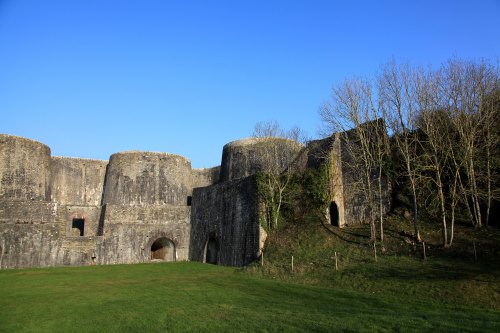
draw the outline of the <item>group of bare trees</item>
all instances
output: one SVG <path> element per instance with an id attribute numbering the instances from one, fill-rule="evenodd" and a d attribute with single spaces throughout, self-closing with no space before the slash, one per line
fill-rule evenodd
<path id="1" fill-rule="evenodd" d="M 324 105 L 320 111 L 321 118 L 325 121 L 330 131 L 341 132 L 342 147 L 348 155 L 343 157 L 342 163 L 355 175 L 349 182 L 349 192 L 352 200 L 357 195 L 362 194 L 364 202 L 364 215 L 367 219 L 371 227 L 371 241 L 376 242 L 376 225 L 377 215 L 379 219 L 380 233 L 381 240 L 383 240 L 383 214 L 377 213 L 383 211 L 383 198 L 384 180 L 383 167 L 389 154 L 389 149 L 387 134 L 384 122 L 380 120 L 379 108 L 375 106 L 373 87 L 370 81 L 358 77 L 350 80 L 346 80 L 332 89 L 332 101 Z"/>
<path id="2" fill-rule="evenodd" d="M 376 220 L 379 220 L 380 239 L 383 243 L 383 185 L 388 179 L 390 160 L 395 161 L 397 174 L 393 179 L 403 182 L 411 196 L 413 225 L 416 239 L 420 242 L 419 217 L 421 208 L 431 211 L 440 219 L 443 246 L 448 247 L 452 245 L 454 224 L 458 217 L 464 217 L 476 227 L 481 227 L 483 223 L 488 223 L 493 202 L 499 199 L 500 141 L 500 83 L 499 66 L 486 61 L 475 62 L 458 59 L 452 59 L 437 69 L 414 67 L 408 64 L 400 64 L 393 60 L 382 66 L 375 78 L 352 78 L 344 81 L 332 89 L 332 100 L 321 108 L 320 113 L 322 119 L 331 131 L 342 131 L 349 158 L 359 172 L 358 184 L 351 189 L 362 193 L 366 203 L 366 215 L 371 226 L 373 243 L 377 239 Z"/>
<path id="3" fill-rule="evenodd" d="M 262 215 L 263 221 L 268 230 L 277 228 L 279 224 L 283 205 L 290 196 L 289 186 L 293 175 L 291 165 L 293 161 L 303 146 L 299 141 L 305 140 L 305 135 L 297 126 L 289 130 L 285 130 L 275 121 L 269 122 L 260 122 L 255 125 L 253 136 L 257 142 L 255 147 L 259 152 L 259 157 L 260 171 L 257 176 L 258 180 L 259 193 L 263 209 Z"/>

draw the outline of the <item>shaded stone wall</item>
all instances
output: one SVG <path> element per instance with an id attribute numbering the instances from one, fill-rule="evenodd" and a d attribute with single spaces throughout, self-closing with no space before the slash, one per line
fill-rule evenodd
<path id="1" fill-rule="evenodd" d="M 59 157 L 52 157 L 51 162 L 51 200 L 58 203 L 85 206 L 101 206 L 107 162 L 103 161 L 87 159 Z"/>
<path id="2" fill-rule="evenodd" d="M 338 142 L 337 154 L 342 162 L 340 166 L 341 170 L 343 186 L 344 206 L 346 221 L 346 225 L 351 224 L 369 223 L 370 217 L 370 212 L 368 208 L 366 193 L 363 190 L 363 186 L 360 182 L 366 182 L 366 178 L 362 178 L 366 171 L 363 166 L 354 159 L 353 154 L 360 154 L 361 150 L 360 143 L 358 143 L 356 129 L 345 132 L 336 134 Z M 381 118 L 361 125 L 365 131 L 364 135 L 368 136 L 373 144 L 375 144 L 377 137 L 375 130 L 382 127 L 385 132 L 385 122 Z M 370 173 L 370 185 L 375 193 L 374 202 L 374 210 L 377 215 L 379 211 L 378 192 L 378 171 L 375 165 Z M 382 214 L 386 214 L 389 210 L 390 206 L 390 187 L 389 180 L 383 176 L 382 183 L 382 190 L 383 210 Z M 348 145 L 354 145 L 354 147 L 348 147 Z"/>
<path id="3" fill-rule="evenodd" d="M 217 264 L 233 266 L 242 266 L 248 264 L 258 258 L 259 252 L 259 224 L 258 203 L 256 195 L 256 183 L 254 177 L 248 177 L 243 179 L 221 183 L 207 187 L 194 189 L 191 217 L 190 260 L 205 262 L 207 242 L 213 238 L 217 244 Z"/>

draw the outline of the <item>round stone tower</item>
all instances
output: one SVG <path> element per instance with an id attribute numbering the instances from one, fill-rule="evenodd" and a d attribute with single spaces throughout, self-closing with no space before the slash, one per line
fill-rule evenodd
<path id="1" fill-rule="evenodd" d="M 46 201 L 50 200 L 50 172 L 51 152 L 49 147 L 39 142 L 24 138 L 4 134 L 0 134 L 0 199 L 14 199 L 25 200 Z"/>
<path id="2" fill-rule="evenodd" d="M 191 191 L 191 163 L 187 158 L 177 155 L 153 152 L 130 151 L 118 153 L 111 155 L 106 176 L 104 192 L 104 204 L 141 205 L 161 204 L 186 205 Z"/>
<path id="3" fill-rule="evenodd" d="M 264 170 L 266 166 L 272 165 L 281 171 L 286 169 L 304 146 L 293 140 L 282 138 L 270 137 L 268 138 L 250 138 L 234 141 L 227 144 L 223 147 L 220 180 L 225 181 L 241 178 L 255 174 L 258 170 Z"/>

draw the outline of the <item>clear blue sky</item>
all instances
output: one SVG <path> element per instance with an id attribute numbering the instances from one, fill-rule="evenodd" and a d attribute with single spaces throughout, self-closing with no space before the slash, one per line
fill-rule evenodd
<path id="1" fill-rule="evenodd" d="M 312 0 L 296 1 L 194 1 L 18 0 L 0 0 L 0 132 L 34 139 L 50 146 L 53 155 L 106 159 L 113 153 L 126 150 L 160 151 L 183 155 L 191 159 L 193 167 L 219 166 L 223 144 L 251 135 L 255 123 L 274 119 L 287 128 L 298 125 L 314 138 L 320 125 L 317 109 L 328 98 L 332 85 L 351 75 L 372 75 L 391 57 L 416 64 L 438 66 L 452 56 L 475 59 L 484 58 L 496 61 L 500 55 L 500 0 L 452 1 L 316 1 Z"/>

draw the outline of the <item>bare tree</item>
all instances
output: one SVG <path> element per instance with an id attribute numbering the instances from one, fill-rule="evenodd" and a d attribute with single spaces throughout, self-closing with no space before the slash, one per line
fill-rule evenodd
<path id="1" fill-rule="evenodd" d="M 258 141 L 257 144 L 260 156 L 261 173 L 258 180 L 262 199 L 265 206 L 265 216 L 268 229 L 277 228 L 279 223 L 282 206 L 289 193 L 287 192 L 293 173 L 290 166 L 303 146 L 295 140 L 305 136 L 301 130 L 296 127 L 289 131 L 283 130 L 279 124 L 275 122 L 260 122 L 255 125 L 253 136 Z"/>
<path id="2" fill-rule="evenodd" d="M 492 203 L 500 198 L 499 182 L 500 152 L 500 83 L 499 66 L 483 61 L 477 62 L 452 59 L 438 70 L 415 68 L 407 64 L 399 64 L 392 60 L 383 66 L 376 78 L 376 91 L 369 80 L 357 78 L 345 81 L 333 88 L 331 102 L 324 105 L 320 111 L 321 118 L 330 130 L 341 132 L 349 158 L 341 163 L 352 164 L 350 168 L 358 168 L 360 177 L 352 183 L 351 189 L 363 194 L 366 201 L 365 214 L 370 222 L 372 233 L 372 240 L 376 239 L 375 218 L 376 214 L 375 203 L 377 197 L 380 216 L 380 238 L 383 243 L 383 208 L 384 167 L 388 154 L 386 123 L 393 138 L 402 169 L 400 174 L 411 193 L 413 208 L 413 226 L 416 240 L 422 242 L 419 227 L 420 207 L 437 208 L 441 224 L 443 247 L 452 246 L 458 207 L 465 207 L 473 224 L 480 228 L 484 220 L 488 223 Z M 386 120 L 378 122 L 374 120 L 379 118 Z"/>
<path id="3" fill-rule="evenodd" d="M 380 119 L 376 120 L 379 115 L 378 109 L 375 105 L 371 82 L 365 79 L 354 78 L 356 79 L 346 80 L 339 85 L 332 88 L 332 103 L 326 103 L 320 110 L 320 116 L 329 129 L 340 133 L 347 155 L 342 162 L 353 172 L 360 173 L 361 177 L 353 177 L 350 182 L 350 189 L 351 195 L 362 195 L 366 203 L 364 215 L 368 218 L 371 229 L 371 241 L 376 243 L 376 227 L 375 223 L 377 214 L 379 215 L 381 240 L 383 243 L 383 217 L 384 205 L 383 166 L 388 153 L 387 144 L 387 138 L 384 121 Z"/>
<path id="4" fill-rule="evenodd" d="M 486 222 L 488 218 L 492 200 L 497 194 L 491 189 L 495 176 L 494 168 L 495 148 L 498 144 L 498 136 L 494 132 L 498 124 L 494 122 L 495 116 L 498 112 L 494 102 L 490 103 L 499 89 L 499 79 L 498 68 L 484 61 L 478 63 L 456 59 L 451 59 L 442 69 L 443 74 L 442 93 L 450 117 L 457 132 L 457 144 L 453 153 L 456 160 L 460 160 L 465 178 L 460 184 L 462 200 L 466 207 L 473 224 L 477 227 L 481 227 L 483 219 L 481 208 L 481 203 L 486 202 Z"/>
<path id="5" fill-rule="evenodd" d="M 416 164 L 418 156 L 418 146 L 417 127 L 415 122 L 417 117 L 415 74 L 413 70 L 408 64 L 398 65 L 394 59 L 384 65 L 378 79 L 378 90 L 380 106 L 387 122 L 405 167 L 405 175 L 409 181 L 413 202 L 413 222 L 416 241 L 421 242 L 419 227 L 417 193 L 417 177 L 418 179 Z"/>
<path id="6" fill-rule="evenodd" d="M 447 192 L 451 193 L 453 216 L 456 205 L 456 198 L 454 195 L 455 186 L 450 192 L 447 188 L 451 184 L 457 184 L 454 178 L 456 172 L 446 172 L 449 165 L 450 145 L 452 141 L 450 137 L 449 119 L 446 112 L 441 109 L 439 94 L 439 73 L 431 70 L 418 69 L 416 73 L 416 97 L 419 114 L 419 128 L 422 132 L 420 145 L 422 148 L 422 153 L 420 157 L 419 174 L 423 178 L 428 176 L 434 185 L 432 188 L 430 195 L 437 198 L 441 219 L 441 225 L 443 246 L 447 247 L 451 246 L 453 239 L 453 235 L 454 217 L 452 220 L 450 238 L 449 236 L 447 218 Z"/>

